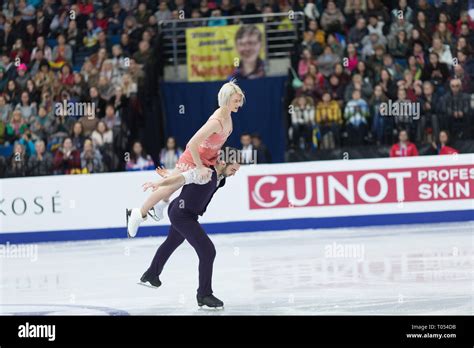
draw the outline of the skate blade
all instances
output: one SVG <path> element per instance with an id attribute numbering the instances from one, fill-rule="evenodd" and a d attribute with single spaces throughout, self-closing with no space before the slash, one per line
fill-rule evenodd
<path id="1" fill-rule="evenodd" d="M 126 210 L 126 221 L 127 237 L 130 238 L 134 238 L 129 234 L 128 227 L 129 217 L 131 214 L 131 210 L 127 209 Z"/>
<path id="2" fill-rule="evenodd" d="M 139 282 L 137 284 L 142 286 L 154 289 L 158 289 L 158 287 L 152 285 L 147 283 Z"/>
<path id="3" fill-rule="evenodd" d="M 151 219 L 152 218 L 154 221 L 158 222 L 162 220 L 162 218 L 157 217 L 157 216 L 149 211 L 148 213 L 148 217 L 149 215 Z"/>
<path id="4" fill-rule="evenodd" d="M 209 307 L 205 305 L 203 305 L 198 307 L 198 310 L 205 311 L 217 311 L 224 310 L 224 306 L 218 307 Z"/>

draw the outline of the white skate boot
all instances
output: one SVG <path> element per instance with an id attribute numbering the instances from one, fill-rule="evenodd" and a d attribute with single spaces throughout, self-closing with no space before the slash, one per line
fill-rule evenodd
<path id="1" fill-rule="evenodd" d="M 126 209 L 127 230 L 127 234 L 129 238 L 132 238 L 136 236 L 140 223 L 146 221 L 147 217 L 143 218 L 141 213 L 141 209 L 139 208 L 134 208 L 130 210 Z"/>

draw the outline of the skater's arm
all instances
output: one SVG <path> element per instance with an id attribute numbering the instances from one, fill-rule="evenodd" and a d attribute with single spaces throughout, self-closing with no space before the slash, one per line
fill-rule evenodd
<path id="1" fill-rule="evenodd" d="M 181 174 L 183 173 L 178 173 L 167 177 L 159 182 L 160 186 L 171 186 L 176 185 L 183 186 L 185 183 L 185 177 Z"/>
<path id="2" fill-rule="evenodd" d="M 173 186 L 174 185 L 181 187 L 185 184 L 185 178 L 181 173 L 177 173 L 177 174 L 172 175 L 165 178 L 164 179 L 157 182 L 148 182 L 144 184 L 143 185 L 143 190 L 145 191 L 150 188 L 152 188 L 152 192 L 156 191 L 159 187 Z"/>
<path id="3" fill-rule="evenodd" d="M 151 187 L 154 193 L 159 187 L 170 186 L 177 186 L 177 189 L 185 185 L 190 184 L 197 184 L 202 185 L 207 183 L 211 180 L 212 172 L 210 168 L 204 167 L 205 171 L 205 175 L 199 175 L 197 168 L 192 169 L 185 172 L 181 173 L 174 174 L 154 183 L 150 182 L 143 184 L 144 191 Z"/>
<path id="4" fill-rule="evenodd" d="M 188 148 L 192 156 L 194 162 L 198 168 L 204 167 L 201 161 L 198 150 L 200 145 L 204 143 L 205 139 L 211 135 L 220 131 L 221 127 L 219 122 L 215 119 L 211 119 L 205 123 L 195 134 L 190 140 L 187 145 Z"/>

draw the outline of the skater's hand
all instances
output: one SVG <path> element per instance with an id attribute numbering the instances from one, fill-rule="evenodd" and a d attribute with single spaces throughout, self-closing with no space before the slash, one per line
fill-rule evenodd
<path id="1" fill-rule="evenodd" d="M 156 169 L 156 173 L 162 177 L 165 178 L 169 176 L 169 172 L 166 168 L 162 167 L 157 167 Z"/>
<path id="2" fill-rule="evenodd" d="M 197 170 L 196 170 L 198 177 L 202 180 L 206 180 L 211 178 L 212 172 L 210 168 L 202 166 L 203 167 L 197 167 Z"/>
<path id="3" fill-rule="evenodd" d="M 142 185 L 143 189 L 144 192 L 148 190 L 150 188 L 152 188 L 152 192 L 154 192 L 158 189 L 160 185 L 159 183 L 147 182 L 146 183 Z"/>

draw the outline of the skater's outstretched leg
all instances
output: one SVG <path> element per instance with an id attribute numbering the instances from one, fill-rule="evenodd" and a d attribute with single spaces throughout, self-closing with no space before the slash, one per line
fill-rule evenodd
<path id="1" fill-rule="evenodd" d="M 134 208 L 130 210 L 127 210 L 127 232 L 129 237 L 135 237 L 136 234 L 141 223 L 145 221 L 147 218 L 148 211 L 152 209 L 154 205 L 163 199 L 170 196 L 183 185 L 181 184 L 175 184 L 162 187 L 158 187 L 156 191 L 152 192 L 145 202 L 141 208 Z"/>

